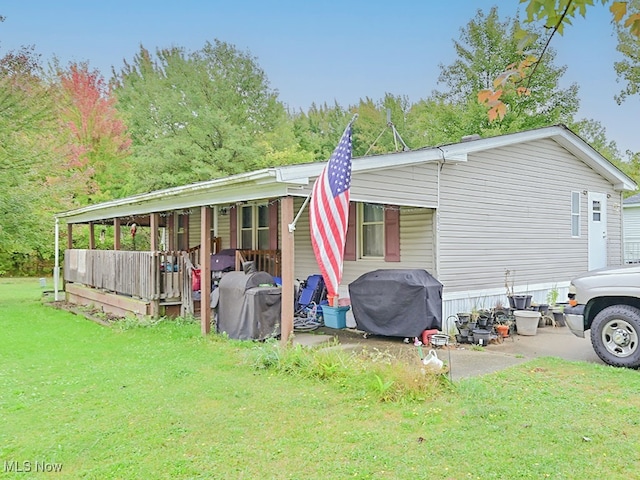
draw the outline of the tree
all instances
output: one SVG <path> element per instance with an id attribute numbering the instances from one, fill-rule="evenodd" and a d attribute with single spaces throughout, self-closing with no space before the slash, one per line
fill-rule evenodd
<path id="1" fill-rule="evenodd" d="M 71 63 L 67 70 L 58 69 L 57 74 L 59 83 L 57 107 L 57 113 L 60 125 L 59 148 L 63 160 L 59 166 L 58 171 L 69 182 L 71 176 L 82 181 L 71 182 L 83 189 L 74 193 L 81 204 L 112 198 L 120 192 L 127 172 L 127 164 L 123 161 L 128 155 L 131 142 L 125 125 L 119 116 L 115 106 L 115 100 L 98 70 L 90 71 L 88 65 Z"/>
<path id="2" fill-rule="evenodd" d="M 333 106 L 328 106 L 326 103 L 319 106 L 314 103 L 311 105 L 306 113 L 301 112 L 293 116 L 293 126 L 296 139 L 301 148 L 305 151 L 310 153 L 313 160 L 319 161 L 329 159 L 351 117 L 349 111 L 335 102 Z"/>
<path id="3" fill-rule="evenodd" d="M 584 17 L 588 8 L 594 4 L 593 0 L 520 0 L 521 3 L 526 3 L 526 23 L 538 21 L 543 23 L 545 28 L 550 31 L 539 54 L 531 53 L 530 46 L 538 40 L 538 36 L 528 35 L 522 31 L 519 35 L 521 60 L 508 65 L 493 81 L 493 85 L 478 93 L 478 101 L 488 108 L 488 117 L 492 121 L 503 118 L 507 111 L 507 106 L 502 98 L 505 92 L 514 92 L 518 95 L 527 95 L 531 93 L 529 86 L 539 68 L 543 64 L 544 56 L 555 33 L 563 34 L 564 27 L 571 24 L 572 18 L 579 14 Z M 635 40 L 640 39 L 640 9 L 636 3 L 628 10 L 629 1 L 600 0 L 602 5 L 610 4 L 610 8 L 616 28 L 625 40 L 618 49 L 624 54 L 630 56 L 633 62 L 623 62 L 615 69 L 629 82 L 626 88 L 616 99 L 621 102 L 628 93 L 637 91 L 637 70 L 626 69 L 637 62 L 637 57 L 633 57 L 634 49 L 625 48 Z"/>
<path id="4" fill-rule="evenodd" d="M 292 162 L 307 158 L 296 146 L 294 134 L 283 125 L 288 122 L 283 105 L 277 99 L 277 92 L 271 89 L 265 74 L 254 57 L 238 50 L 229 44 L 216 40 L 213 44 L 207 42 L 201 50 L 190 53 L 181 48 L 158 49 L 154 56 L 142 46 L 131 64 L 127 63 L 114 79 L 114 91 L 118 100 L 118 109 L 126 116 L 133 143 L 132 165 L 137 174 L 130 190 L 139 191 L 167 187 L 234 174 L 258 168 L 264 164 L 264 158 L 283 160 L 282 156 L 267 147 L 273 145 L 292 154 Z"/>
<path id="5" fill-rule="evenodd" d="M 617 80 L 626 84 L 619 94 L 615 96 L 616 101 L 620 104 L 629 96 L 637 95 L 640 91 L 640 42 L 639 35 L 633 33 L 621 23 L 616 23 L 616 29 L 618 40 L 617 50 L 624 55 L 624 59 L 613 64 L 617 75 Z M 630 17 L 640 15 L 640 0 L 631 0 L 629 3 Z"/>
<path id="6" fill-rule="evenodd" d="M 441 141 L 458 141 L 462 135 L 472 133 L 488 136 L 534 128 L 560 123 L 571 123 L 579 105 L 577 85 L 573 84 L 563 90 L 559 86 L 559 81 L 567 68 L 554 65 L 555 52 L 549 49 L 545 55 L 545 61 L 529 87 L 536 95 L 518 95 L 514 92 L 505 92 L 500 98 L 506 108 L 500 122 L 493 122 L 483 112 L 483 107 L 478 105 L 477 98 L 479 93 L 487 89 L 506 64 L 515 61 L 520 56 L 518 38 L 521 32 L 535 37 L 536 30 L 531 28 L 523 30 L 518 19 L 500 20 L 497 7 L 493 7 L 487 15 L 479 10 L 474 18 L 461 30 L 459 40 L 453 42 L 458 58 L 449 65 L 440 65 L 439 83 L 448 86 L 447 90 L 434 92 L 429 100 L 417 103 L 408 117 L 423 125 L 423 136 Z"/>
<path id="7" fill-rule="evenodd" d="M 0 59 L 0 274 L 7 272 L 22 274 L 29 273 L 37 260 L 39 267 L 51 257 L 50 238 L 52 205 L 46 190 L 46 175 L 53 160 L 50 147 L 44 133 L 56 127 L 50 86 L 43 81 L 40 59 L 32 47 L 24 47 L 17 51 L 10 51 Z"/>

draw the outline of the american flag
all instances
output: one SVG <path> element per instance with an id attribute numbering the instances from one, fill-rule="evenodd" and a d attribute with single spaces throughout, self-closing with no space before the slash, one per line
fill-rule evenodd
<path id="1" fill-rule="evenodd" d="M 310 228 L 312 244 L 315 256 L 327 288 L 330 305 L 334 305 L 333 300 L 338 298 L 338 287 L 342 277 L 344 250 L 348 220 L 351 176 L 351 158 L 352 154 L 351 133 L 351 123 L 345 130 L 339 143 L 327 164 L 313 186 L 310 210 Z"/>

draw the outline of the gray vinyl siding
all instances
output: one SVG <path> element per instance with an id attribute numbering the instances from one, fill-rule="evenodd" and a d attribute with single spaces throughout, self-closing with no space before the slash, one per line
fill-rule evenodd
<path id="1" fill-rule="evenodd" d="M 626 206 L 623 208 L 624 252 L 624 261 L 636 263 L 640 260 L 640 205 L 635 205 L 631 206 Z"/>
<path id="2" fill-rule="evenodd" d="M 218 229 L 215 233 L 216 236 L 221 237 L 221 249 L 226 249 L 230 248 L 230 214 L 228 210 L 227 210 L 225 216 L 218 212 Z"/>
<path id="3" fill-rule="evenodd" d="M 426 163 L 425 164 L 380 170 L 355 174 L 352 179 L 351 198 L 372 203 L 385 203 L 395 205 L 411 205 L 436 207 L 438 203 L 438 163 Z"/>
<path id="4" fill-rule="evenodd" d="M 623 214 L 622 209 L 623 197 L 621 192 L 615 192 L 611 188 L 606 191 L 610 194 L 607 200 L 607 239 L 607 264 L 611 266 L 623 265 L 624 261 Z"/>
<path id="5" fill-rule="evenodd" d="M 640 242 L 640 205 L 636 205 L 632 206 L 624 207 L 623 211 L 624 219 L 624 238 L 625 242 Z"/>
<path id="6" fill-rule="evenodd" d="M 350 195 L 352 200 L 357 201 L 381 204 L 421 206 L 436 208 L 438 202 L 438 164 L 433 162 L 423 164 L 363 172 L 355 172 L 352 176 Z M 291 189 L 291 194 L 307 196 L 311 191 L 314 179 L 309 185 L 302 189 L 296 187 Z"/>
<path id="7" fill-rule="evenodd" d="M 400 218 L 400 244 L 401 262 L 386 262 L 382 259 L 359 259 L 355 261 L 345 261 L 343 268 L 343 277 L 341 285 L 341 293 L 346 296 L 346 286 L 363 274 L 378 269 L 417 268 L 422 268 L 432 272 L 434 263 L 433 238 L 433 209 L 415 208 L 401 209 Z M 308 207 L 301 216 L 297 224 L 295 234 L 295 278 L 304 279 L 310 274 L 319 273 L 319 269 L 312 249 L 309 231 Z M 294 211 L 297 212 L 303 203 L 303 199 L 296 199 Z"/>
<path id="8" fill-rule="evenodd" d="M 189 248 L 195 247 L 201 244 L 201 211 L 199 207 L 195 207 L 190 209 L 189 222 Z"/>
<path id="9" fill-rule="evenodd" d="M 588 251 L 587 197 L 582 191 L 600 192 L 611 195 L 608 201 L 608 259 L 610 263 L 619 263 L 621 249 L 620 194 L 614 191 L 611 184 L 552 140 L 542 140 L 469 155 L 468 162 L 453 165 L 445 164 L 441 172 L 439 223 L 439 277 L 447 292 L 504 287 L 505 270 L 515 271 L 515 285 L 522 285 L 564 281 L 587 269 Z M 580 191 L 580 238 L 571 238 L 571 191 Z"/>

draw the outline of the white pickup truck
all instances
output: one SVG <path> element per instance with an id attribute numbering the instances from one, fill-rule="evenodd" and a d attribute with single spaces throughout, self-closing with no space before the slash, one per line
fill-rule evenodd
<path id="1" fill-rule="evenodd" d="M 585 337 L 585 331 L 590 330 L 591 341 L 595 352 L 605 363 L 619 367 L 640 368 L 640 265 L 594 270 L 572 279 L 569 291 L 570 303 L 576 306 L 565 307 L 565 319 L 571 331 L 579 337 Z"/>

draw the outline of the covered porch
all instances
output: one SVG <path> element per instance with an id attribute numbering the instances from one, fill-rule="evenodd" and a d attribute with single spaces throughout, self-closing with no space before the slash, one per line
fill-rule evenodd
<path id="1" fill-rule="evenodd" d="M 235 250 L 235 267 L 240 270 L 244 262 L 253 261 L 258 269 L 281 279 L 282 287 L 281 329 L 284 342 L 293 328 L 294 288 L 294 231 L 290 226 L 294 219 L 294 197 L 287 192 L 291 184 L 273 181 L 276 170 L 268 170 L 158 191 L 90 206 L 56 215 L 55 232 L 56 252 L 60 251 L 61 237 L 66 236 L 63 265 L 57 257 L 54 275 L 55 297 L 59 299 L 61 266 L 66 299 L 74 303 L 99 305 L 114 312 L 156 316 L 164 314 L 200 316 L 202 334 L 210 333 L 212 316 L 211 308 L 200 308 L 211 303 L 212 279 L 211 256 L 226 248 Z M 253 216 L 244 215 L 243 206 L 261 205 L 266 208 L 252 208 Z M 193 298 L 193 281 L 199 279 L 199 298 Z M 132 244 L 129 235 L 137 239 Z"/>
<path id="2" fill-rule="evenodd" d="M 112 302 L 122 302 L 124 298 L 143 302 L 144 306 L 134 305 L 143 315 L 159 315 L 167 312 L 200 315 L 202 334 L 210 332 L 212 313 L 208 307 L 197 311 L 198 299 L 189 298 L 193 270 L 200 270 L 200 305 L 210 305 L 212 285 L 211 255 L 224 250 L 235 249 L 237 269 L 244 261 L 255 260 L 258 269 L 280 278 L 282 287 L 281 331 L 284 342 L 293 331 L 294 281 L 319 272 L 310 243 L 308 213 L 303 206 L 315 179 L 325 167 L 324 162 L 277 167 L 138 195 L 89 206 L 56 215 L 56 252 L 61 238 L 65 236 L 64 277 L 66 295 L 94 302 L 97 295 Z M 352 172 L 350 218 L 341 295 L 348 294 L 347 285 L 363 273 L 382 268 L 424 268 L 437 275 L 438 268 L 436 210 L 438 203 L 439 164 L 442 152 L 428 156 L 423 152 L 405 152 L 353 160 Z M 371 231 L 372 244 L 366 247 L 362 236 Z M 56 267 L 59 276 L 61 264 L 57 260 Z"/>

